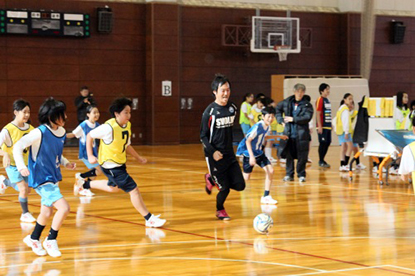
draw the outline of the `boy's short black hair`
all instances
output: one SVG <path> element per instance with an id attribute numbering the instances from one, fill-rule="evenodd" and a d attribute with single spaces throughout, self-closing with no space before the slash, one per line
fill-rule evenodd
<path id="1" fill-rule="evenodd" d="M 109 108 L 109 110 L 113 118 L 115 118 L 115 113 L 121 113 L 122 109 L 123 111 L 125 107 L 128 106 L 132 107 L 132 102 L 130 99 L 123 97 L 122 98 L 118 98 L 114 100 L 111 104 Z"/>
<path id="2" fill-rule="evenodd" d="M 270 106 L 266 107 L 261 110 L 262 115 L 265 116 L 267 114 L 274 114 L 275 116 L 276 112 L 275 108 L 274 108 Z"/>
<path id="3" fill-rule="evenodd" d="M 327 87 L 331 87 L 326 83 L 321 83 L 319 87 L 319 91 L 320 95 Z"/>
<path id="4" fill-rule="evenodd" d="M 230 84 L 229 85 L 230 88 L 231 86 L 231 84 L 228 78 L 225 76 L 219 73 L 217 74 L 215 74 L 215 76 L 211 84 L 211 90 L 213 91 L 217 91 L 220 87 L 226 83 Z"/>
<path id="5" fill-rule="evenodd" d="M 90 89 L 86 86 L 82 86 L 80 89 L 80 91 L 84 90 L 88 90 Z"/>
<path id="6" fill-rule="evenodd" d="M 56 100 L 52 97 L 50 97 L 43 102 L 39 109 L 38 118 L 40 124 L 45 124 L 50 126 L 51 123 L 57 124 L 56 123 L 60 118 L 61 120 L 66 121 L 65 115 L 66 107 L 65 103 L 62 101 Z"/>

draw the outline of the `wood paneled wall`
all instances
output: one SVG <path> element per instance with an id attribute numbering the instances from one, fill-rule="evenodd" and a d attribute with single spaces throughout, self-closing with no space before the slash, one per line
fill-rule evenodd
<path id="1" fill-rule="evenodd" d="M 39 9 L 88 13 L 91 15 L 91 37 L 86 39 L 19 36 L 0 36 L 0 122 L 2 126 L 12 119 L 12 104 L 15 99 L 22 97 L 29 101 L 32 106 L 32 122 L 37 126 L 37 110 L 46 97 L 52 96 L 63 101 L 67 104 L 67 113 L 68 119 L 66 127 L 69 131 L 77 126 L 76 111 L 74 100 L 79 94 L 79 88 L 84 85 L 88 86 L 96 99 L 101 113 L 101 123 L 110 117 L 108 110 L 109 105 L 113 99 L 119 96 L 135 97 L 139 99 L 139 107 L 132 115 L 133 133 L 136 133 L 133 143 L 144 143 L 146 126 L 145 95 L 145 65 L 145 17 L 146 5 L 119 3 L 109 3 L 114 13 L 114 24 L 113 33 L 106 35 L 96 33 L 97 26 L 96 9 L 105 5 L 101 2 L 56 1 L 4 0 L 0 2 L 2 8 L 23 8 L 35 10 Z"/>
<path id="2" fill-rule="evenodd" d="M 277 54 L 252 54 L 247 47 L 226 47 L 221 45 L 221 29 L 223 24 L 250 25 L 249 18 L 256 14 L 256 10 L 182 6 L 167 4 L 157 4 L 107 3 L 114 11 L 114 28 L 111 34 L 104 35 L 96 32 L 96 8 L 104 6 L 104 2 L 81 1 L 25 0 L 0 0 L 0 8 L 23 8 L 82 12 L 91 14 L 92 31 L 90 39 L 82 39 L 16 36 L 0 36 L 0 123 L 3 125 L 12 119 L 11 105 L 16 98 L 23 97 L 31 102 L 35 125 L 38 106 L 46 97 L 53 96 L 66 102 L 68 109 L 67 129 L 73 129 L 76 125 L 76 111 L 73 102 L 81 86 L 87 85 L 98 101 L 103 121 L 109 118 L 108 105 L 116 97 L 121 95 L 139 99 L 138 110 L 133 111 L 132 121 L 135 144 L 170 144 L 198 142 L 200 121 L 203 110 L 213 100 L 209 85 L 215 73 L 225 73 L 232 82 L 232 100 L 239 106 L 246 92 L 270 94 L 271 84 L 270 76 L 274 74 L 318 75 L 359 74 L 360 42 L 360 14 L 301 13 L 292 11 L 291 16 L 300 18 L 301 28 L 311 29 L 311 47 L 302 49 L 301 54 L 289 54 L 286 62 L 279 62 Z M 415 85 L 412 76 L 414 45 L 413 35 L 415 18 L 398 18 L 408 25 L 404 44 L 394 45 L 389 43 L 389 21 L 396 18 L 378 16 L 372 72 L 370 87 L 372 95 L 389 96 L 403 89 L 414 95 Z M 173 97 L 161 97 L 161 84 L 162 80 L 171 80 L 173 84 Z M 192 109 L 180 109 L 180 98 L 193 98 Z M 270 11 L 261 11 L 262 16 L 286 16 L 286 12 Z"/>

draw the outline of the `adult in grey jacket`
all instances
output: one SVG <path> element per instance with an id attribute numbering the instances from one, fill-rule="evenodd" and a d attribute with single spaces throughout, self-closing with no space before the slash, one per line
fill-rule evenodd
<path id="1" fill-rule="evenodd" d="M 294 159 L 297 159 L 297 173 L 300 182 L 306 182 L 306 174 L 305 169 L 309 151 L 309 143 L 311 139 L 309 127 L 309 122 L 312 118 L 313 114 L 313 108 L 309 101 L 303 99 L 306 89 L 305 85 L 297 83 L 294 87 L 294 95 L 287 98 L 279 103 L 276 108 L 276 118 L 278 123 L 285 124 L 284 135 L 286 135 L 290 138 L 281 142 L 278 150 L 283 158 L 286 157 L 286 175 L 283 179 L 283 181 L 294 181 Z"/>

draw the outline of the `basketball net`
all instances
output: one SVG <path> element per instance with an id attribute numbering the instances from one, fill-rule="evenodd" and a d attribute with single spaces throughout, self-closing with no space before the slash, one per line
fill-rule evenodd
<path id="1" fill-rule="evenodd" d="M 285 51 L 290 49 L 290 46 L 282 45 L 274 45 L 274 51 L 276 51 L 279 57 L 279 61 L 286 61 L 287 59 L 288 52 Z"/>

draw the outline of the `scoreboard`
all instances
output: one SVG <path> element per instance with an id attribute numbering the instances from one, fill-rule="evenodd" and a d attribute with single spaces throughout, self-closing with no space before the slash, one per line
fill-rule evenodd
<path id="1" fill-rule="evenodd" d="M 90 18 L 89 14 L 71 13 L 66 13 L 50 11 L 6 10 L 0 10 L 0 35 L 9 34 L 27 35 L 36 36 L 43 36 L 74 37 L 85 38 L 90 37 Z"/>

